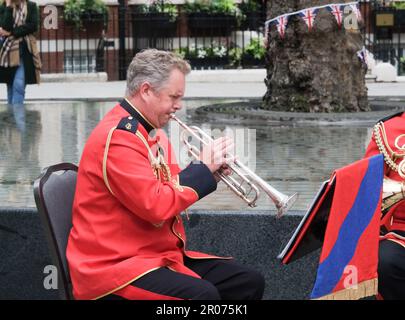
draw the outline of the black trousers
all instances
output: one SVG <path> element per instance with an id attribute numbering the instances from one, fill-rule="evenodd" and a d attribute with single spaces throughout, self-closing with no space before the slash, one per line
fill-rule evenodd
<path id="1" fill-rule="evenodd" d="M 379 293 L 384 300 L 397 299 L 405 299 L 405 248 L 399 244 L 388 240 L 380 241 L 379 252 L 378 279 L 379 283 Z M 398 235 L 405 236 L 405 232 L 401 231 L 395 231 Z"/>
<path id="2" fill-rule="evenodd" d="M 184 262 L 186 266 L 202 277 L 200 279 L 173 271 L 167 268 L 161 268 L 145 275 L 130 284 L 132 291 L 137 294 L 145 292 L 145 296 L 151 296 L 157 299 L 171 298 L 201 300 L 261 300 L 264 290 L 264 279 L 262 275 L 253 269 L 241 265 L 231 260 L 213 259 L 190 259 L 186 257 Z M 131 294 L 122 294 L 118 291 L 103 298 L 104 299 L 131 299 Z M 136 296 L 132 297 L 137 300 Z"/>

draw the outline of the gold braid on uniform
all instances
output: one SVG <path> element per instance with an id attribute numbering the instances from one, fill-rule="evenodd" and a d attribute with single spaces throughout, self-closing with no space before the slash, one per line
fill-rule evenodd
<path id="1" fill-rule="evenodd" d="M 159 163 L 160 161 L 161 168 L 160 168 L 164 178 L 164 181 L 171 181 L 171 172 L 169 167 L 165 161 L 164 158 L 164 156 L 159 152 L 158 158 L 159 156 L 160 160 Z"/>
<path id="2" fill-rule="evenodd" d="M 397 152 L 393 151 L 389 145 L 384 124 L 383 122 L 378 122 L 373 129 L 374 137 L 378 148 L 380 152 L 384 157 L 385 161 L 389 168 L 397 172 L 401 177 L 405 179 L 405 144 L 401 146 L 399 144 L 400 138 L 405 137 L 405 133 L 400 135 L 395 139 L 394 145 L 398 150 Z M 401 158 L 404 158 L 398 165 L 396 161 Z"/>
<path id="3" fill-rule="evenodd" d="M 182 191 L 183 191 L 183 189 L 175 179 L 172 180 L 172 177 L 170 168 L 165 161 L 164 157 L 160 152 L 161 147 L 158 144 L 158 156 L 160 165 L 159 169 L 160 169 L 163 175 L 164 181 L 171 181 L 174 187 L 179 190 Z M 189 219 L 189 217 L 187 209 L 184 210 L 187 218 L 188 221 Z M 179 219 L 181 218 L 180 215 L 175 217 L 177 218 L 175 219 Z"/>

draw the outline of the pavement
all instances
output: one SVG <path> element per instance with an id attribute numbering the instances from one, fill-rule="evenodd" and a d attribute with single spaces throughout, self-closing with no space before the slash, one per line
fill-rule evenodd
<path id="1" fill-rule="evenodd" d="M 187 78 L 185 99 L 203 98 L 207 99 L 211 98 L 215 99 L 222 98 L 260 98 L 266 93 L 266 87 L 264 83 L 264 79 L 266 75 L 266 69 L 254 69 L 248 70 L 193 70 Z M 48 101 L 59 100 L 115 100 L 124 96 L 126 84 L 125 81 L 112 81 L 108 82 L 83 76 L 81 78 L 75 77 L 67 76 L 64 81 L 52 75 L 43 74 L 43 82 L 39 85 L 28 85 L 26 91 L 26 102 L 44 100 Z M 396 82 L 385 83 L 379 82 L 367 82 L 368 91 L 369 97 L 386 97 L 394 101 L 405 99 L 405 77 L 398 77 Z M 0 83 L 0 101 L 6 101 L 6 86 Z M 105 79 L 105 77 L 99 77 L 96 79 Z"/>

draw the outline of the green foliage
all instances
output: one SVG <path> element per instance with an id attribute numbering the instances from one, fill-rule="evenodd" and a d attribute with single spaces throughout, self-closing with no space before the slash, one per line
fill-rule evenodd
<path id="1" fill-rule="evenodd" d="M 137 11 L 138 13 L 147 14 L 157 14 L 162 13 L 166 14 L 170 17 L 170 21 L 174 23 L 177 19 L 178 15 L 178 9 L 176 5 L 167 2 L 163 0 L 158 0 L 154 1 L 149 4 L 144 4 L 137 6 Z"/>
<path id="2" fill-rule="evenodd" d="M 80 29 L 83 25 L 83 21 L 87 18 L 94 16 L 102 16 L 106 26 L 108 19 L 108 9 L 105 3 L 101 0 L 66 0 L 64 4 L 64 17 L 65 21 L 72 23 L 76 29 Z"/>
<path id="3" fill-rule="evenodd" d="M 245 53 L 251 56 L 255 59 L 264 59 L 266 52 L 266 50 L 260 38 L 253 38 L 245 49 Z"/>
<path id="4" fill-rule="evenodd" d="M 236 68 L 240 67 L 243 53 L 242 49 L 239 47 L 234 47 L 229 50 L 230 62 L 231 66 L 236 67 Z"/>
<path id="5" fill-rule="evenodd" d="M 202 12 L 200 13 L 219 14 L 232 15 L 237 17 L 241 16 L 241 12 L 238 6 L 234 2 L 233 0 L 195 0 L 191 2 L 187 0 L 183 8 L 186 13 L 195 13 Z"/>
<path id="6" fill-rule="evenodd" d="M 212 12 L 215 13 L 228 14 L 232 15 L 236 15 L 240 14 L 240 10 L 239 9 L 235 4 L 233 0 L 214 0 L 211 2 L 212 6 Z"/>
<path id="7" fill-rule="evenodd" d="M 266 50 L 263 44 L 262 39 L 258 38 L 253 38 L 245 48 L 243 51 L 241 47 L 235 47 L 229 50 L 229 54 L 232 66 L 237 67 L 241 66 L 242 59 L 246 58 L 258 60 L 262 60 L 265 58 Z"/>
<path id="8" fill-rule="evenodd" d="M 393 3 L 393 7 L 395 7 L 397 9 L 404 10 L 405 8 L 405 1 L 401 1 L 399 2 L 395 2 Z"/>
<path id="9" fill-rule="evenodd" d="M 199 0 L 191 2 L 187 0 L 185 4 L 183 6 L 183 11 L 187 13 L 187 14 L 200 12 L 203 13 L 209 13 L 211 12 L 210 5 L 210 1 L 205 1 Z"/>
<path id="10" fill-rule="evenodd" d="M 65 2 L 64 9 L 64 20 L 73 24 L 78 28 L 80 28 L 82 24 L 81 19 L 84 8 L 83 7 L 83 1 L 73 0 L 69 0 Z"/>

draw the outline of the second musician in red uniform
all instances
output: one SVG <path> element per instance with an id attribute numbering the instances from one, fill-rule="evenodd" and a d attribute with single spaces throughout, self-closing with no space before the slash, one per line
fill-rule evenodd
<path id="1" fill-rule="evenodd" d="M 379 252 L 378 278 L 379 286 L 379 295 L 384 299 L 405 299 L 405 200 L 397 202 L 384 217 L 382 221 L 382 226 L 386 231 L 385 235 L 381 237 Z M 390 179 L 402 184 L 403 194 L 405 190 L 405 113 L 402 112 L 381 120 L 375 125 L 372 138 L 366 151 L 365 158 L 379 153 L 383 153 L 385 160 L 385 176 Z"/>

